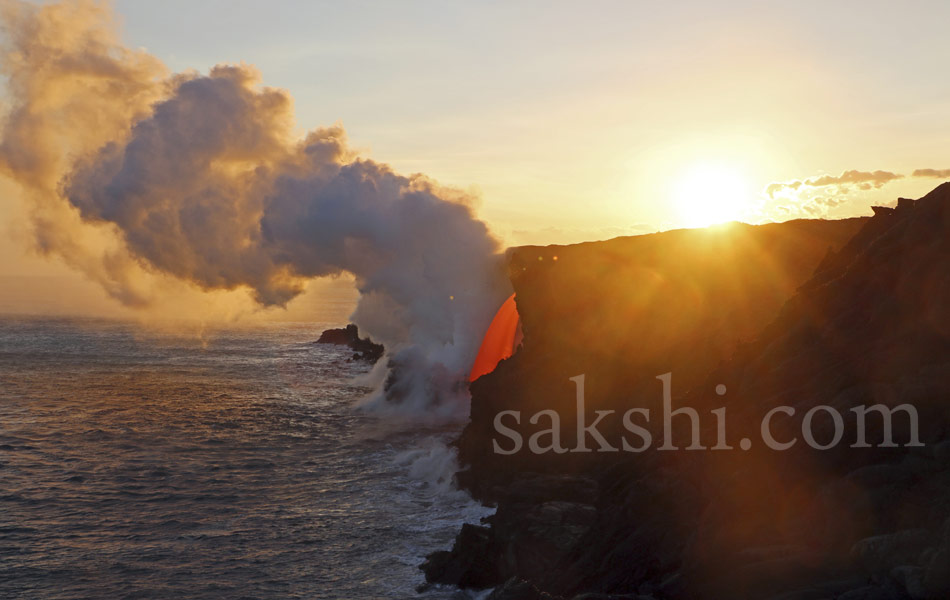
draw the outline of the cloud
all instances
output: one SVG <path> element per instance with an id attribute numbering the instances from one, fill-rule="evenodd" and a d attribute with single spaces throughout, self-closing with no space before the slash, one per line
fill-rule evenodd
<path id="1" fill-rule="evenodd" d="M 912 177 L 918 177 L 943 178 L 950 178 L 950 169 L 936 169 L 926 168 L 924 169 L 918 169 L 913 172 Z"/>
<path id="2" fill-rule="evenodd" d="M 902 179 L 904 175 L 890 171 L 880 170 L 871 171 L 847 170 L 838 175 L 818 175 L 807 178 L 785 182 L 772 182 L 764 188 L 766 199 L 761 211 L 763 215 L 780 214 L 784 217 L 815 218 L 831 218 L 852 214 L 859 204 L 861 193 L 879 189 L 891 182 Z"/>
<path id="3" fill-rule="evenodd" d="M 837 176 L 827 175 L 817 176 L 803 180 L 797 180 L 789 182 L 773 182 L 766 186 L 765 193 L 771 198 L 775 198 L 779 194 L 788 190 L 797 191 L 804 187 L 814 188 L 819 187 L 856 185 L 861 190 L 879 189 L 884 185 L 892 181 L 902 179 L 904 175 L 882 170 L 870 171 L 848 170 Z"/>
<path id="4" fill-rule="evenodd" d="M 310 279 L 352 273 L 361 295 L 354 318 L 363 331 L 388 347 L 393 364 L 412 364 L 411 382 L 424 382 L 417 369 L 441 373 L 439 381 L 462 377 L 473 359 L 483 332 L 500 302 L 510 292 L 496 239 L 471 210 L 472 197 L 418 175 L 402 176 L 388 166 L 359 156 L 348 146 L 342 125 L 333 125 L 296 136 L 292 99 L 286 91 L 261 86 L 259 73 L 249 65 L 217 65 L 206 76 L 195 72 L 170 75 L 158 59 L 123 47 L 117 40 L 108 10 L 94 2 L 76 1 L 38 6 L 9 0 L 0 4 L 9 42 L 0 57 L 12 105 L 0 128 L 0 170 L 18 182 L 32 205 L 36 244 L 48 253 L 59 255 L 126 304 L 137 306 L 163 301 L 156 280 L 175 279 L 208 291 L 246 289 L 263 306 L 282 306 L 301 293 Z M 459 386 L 397 385 L 400 374 L 393 371 L 389 387 L 400 390 L 405 403 L 465 413 L 464 406 L 448 401 L 461 394 Z"/>
<path id="5" fill-rule="evenodd" d="M 799 190 L 803 184 L 802 181 L 796 181 L 786 182 L 774 182 L 767 185 L 764 192 L 770 197 L 773 198 L 780 192 L 787 190 Z"/>
<path id="6" fill-rule="evenodd" d="M 847 199 L 843 197 L 816 197 L 800 204 L 799 209 L 812 218 L 823 218 L 829 216 L 832 209 L 846 204 Z"/>
<path id="7" fill-rule="evenodd" d="M 875 188 L 879 188 L 889 182 L 903 178 L 903 175 L 887 171 L 878 170 L 872 172 L 853 170 L 843 172 L 840 176 L 834 176 L 826 175 L 806 180 L 804 184 L 814 187 L 820 187 L 832 185 L 853 184 L 867 185 Z"/>

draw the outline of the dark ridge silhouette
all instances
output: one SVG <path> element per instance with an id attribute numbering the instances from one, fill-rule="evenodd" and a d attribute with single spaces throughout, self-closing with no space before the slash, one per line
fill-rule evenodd
<path id="1" fill-rule="evenodd" d="M 473 385 L 472 421 L 460 437 L 461 484 L 499 509 L 483 526 L 470 526 L 451 551 L 433 554 L 424 566 L 428 579 L 474 587 L 498 586 L 490 598 L 817 599 L 950 598 L 950 185 L 946 183 L 918 201 L 901 200 L 893 210 L 876 210 L 874 217 L 851 222 L 801 222 L 721 231 L 687 231 L 561 248 L 523 248 L 511 252 L 510 263 L 525 335 L 524 349 Z M 729 450 L 659 452 L 661 418 L 650 419 L 654 448 L 643 452 L 496 455 L 492 449 L 494 415 L 502 409 L 521 410 L 524 438 L 548 425 L 530 426 L 527 416 L 546 408 L 561 414 L 563 447 L 574 447 L 574 386 L 567 378 L 585 372 L 587 412 L 645 407 L 661 415 L 662 386 L 655 376 L 672 371 L 674 407 L 691 406 L 701 415 L 701 442 L 709 448 L 717 443 L 716 421 L 708 411 L 726 407 Z M 909 418 L 898 412 L 893 421 L 894 447 L 884 447 L 883 419 L 872 411 L 865 420 L 868 448 L 851 448 L 858 436 L 854 407 L 876 404 L 892 408 L 909 403 L 918 410 L 920 447 L 909 447 Z M 843 414 L 842 442 L 826 450 L 810 449 L 801 438 L 802 415 L 820 404 Z M 775 418 L 772 428 L 776 440 L 799 439 L 787 452 L 766 448 L 759 433 L 763 416 L 777 406 L 793 407 L 797 418 Z M 832 420 L 822 411 L 814 419 L 814 437 L 824 443 L 835 435 Z M 692 441 L 688 418 L 681 417 L 671 441 L 682 449 Z M 600 429 L 608 440 L 618 440 L 620 419 Z M 752 441 L 749 451 L 739 449 L 742 437 Z"/>

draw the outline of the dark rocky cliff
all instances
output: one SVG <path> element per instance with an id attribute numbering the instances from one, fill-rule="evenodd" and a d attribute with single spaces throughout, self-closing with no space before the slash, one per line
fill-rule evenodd
<path id="1" fill-rule="evenodd" d="M 451 552 L 433 554 L 425 568 L 429 579 L 475 587 L 497 586 L 493 598 L 774 598 L 779 599 L 950 598 L 950 212 L 950 183 L 917 201 L 902 201 L 896 210 L 879 209 L 873 218 L 837 222 L 803 221 L 775 225 L 675 232 L 566 247 L 521 248 L 511 252 L 510 265 L 526 336 L 523 349 L 473 385 L 472 420 L 458 442 L 463 467 L 459 483 L 499 508 L 484 526 L 466 526 Z M 527 417 L 549 408 L 560 414 L 563 447 L 575 447 L 575 387 L 568 378 L 585 373 L 588 425 L 597 409 L 618 411 L 598 429 L 613 442 L 624 432 L 617 415 L 632 407 L 650 408 L 654 447 L 645 451 L 498 455 L 493 450 L 493 418 L 501 410 L 522 410 L 520 430 L 526 440 L 548 422 L 532 425 Z M 700 439 L 707 449 L 718 443 L 717 421 L 709 411 L 726 408 L 729 450 L 659 452 L 662 385 L 656 375 L 672 372 L 674 407 L 691 406 L 701 415 Z M 909 447 L 909 417 L 896 412 L 893 422 L 894 447 L 884 447 L 883 418 L 870 412 L 864 424 L 868 448 L 851 447 L 859 436 L 853 407 L 876 405 L 892 408 L 909 403 L 918 411 L 920 447 Z M 841 442 L 823 451 L 810 448 L 802 438 L 802 416 L 819 404 L 842 414 Z M 759 434 L 763 415 L 780 405 L 795 410 L 795 418 L 781 412 L 771 427 L 776 440 L 800 439 L 788 450 L 767 449 Z M 814 437 L 823 444 L 835 437 L 835 423 L 824 409 L 814 415 Z M 693 443 L 688 418 L 679 416 L 670 436 L 680 449 Z"/>
<path id="2" fill-rule="evenodd" d="M 524 348 L 489 375 L 474 382 L 471 419 L 459 441 L 460 457 L 469 470 L 460 477 L 480 498 L 492 500 L 492 486 L 504 489 L 510 476 L 519 480 L 525 470 L 584 471 L 602 456 L 563 455 L 538 457 L 527 452 L 514 456 L 496 456 L 491 443 L 494 416 L 501 410 L 518 409 L 529 415 L 544 409 L 554 409 L 561 415 L 566 445 L 574 445 L 575 388 L 569 377 L 586 374 L 587 410 L 625 409 L 659 398 L 655 375 L 673 371 L 676 389 L 686 390 L 700 382 L 743 342 L 748 342 L 776 316 L 783 303 L 812 275 L 820 262 L 846 244 L 869 219 L 851 219 L 839 221 L 804 220 L 758 226 L 736 224 L 708 229 L 683 230 L 569 246 L 523 247 L 510 251 L 509 268 L 524 331 Z M 534 429 L 524 422 L 526 436 Z"/>

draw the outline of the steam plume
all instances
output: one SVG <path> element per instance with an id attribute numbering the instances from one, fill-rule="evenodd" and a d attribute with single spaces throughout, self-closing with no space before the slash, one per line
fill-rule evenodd
<path id="1" fill-rule="evenodd" d="M 468 367 L 493 310 L 508 293 L 496 244 L 485 225 L 472 215 L 469 198 L 418 175 L 402 177 L 383 164 L 359 158 L 348 148 L 342 126 L 316 129 L 302 138 L 294 136 L 293 101 L 285 91 L 261 86 L 258 73 L 248 65 L 217 65 L 206 76 L 193 72 L 169 75 L 160 61 L 144 52 L 126 49 L 117 41 L 107 8 L 90 1 L 71 1 L 42 7 L 6 0 L 1 5 L 7 40 L 1 59 L 12 104 L 5 115 L 0 144 L 0 169 L 19 183 L 32 206 L 37 244 L 45 251 L 61 255 L 127 304 L 140 305 L 158 300 L 156 283 L 171 277 L 207 290 L 248 288 L 261 306 L 282 306 L 301 292 L 307 279 L 352 273 L 362 295 L 353 319 L 368 335 L 390 348 L 388 395 L 406 406 L 440 405 L 445 413 L 458 410 L 459 376 Z"/>

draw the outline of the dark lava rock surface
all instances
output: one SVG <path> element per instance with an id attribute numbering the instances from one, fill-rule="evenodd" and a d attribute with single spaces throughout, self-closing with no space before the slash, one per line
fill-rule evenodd
<path id="1" fill-rule="evenodd" d="M 430 580 L 476 588 L 495 587 L 491 598 L 792 599 L 950 599 L 950 183 L 913 202 L 906 200 L 869 218 L 835 222 L 801 221 L 756 227 L 735 225 L 721 230 L 682 231 L 566 247 L 520 248 L 510 252 L 509 265 L 525 333 L 523 349 L 473 384 L 472 418 L 458 442 L 462 469 L 458 483 L 498 510 L 482 524 L 462 531 L 451 552 L 436 553 L 424 568 Z M 650 408 L 654 447 L 643 452 L 498 455 L 493 450 L 493 419 L 500 410 L 522 410 L 519 431 L 525 438 L 550 424 L 532 425 L 527 417 L 542 409 L 555 410 L 561 417 L 561 442 L 566 449 L 576 446 L 575 389 L 569 378 L 582 373 L 586 376 L 586 411 Z M 710 410 L 726 408 L 728 450 L 657 452 L 663 434 L 659 374 L 672 372 L 674 407 L 690 406 L 701 416 L 700 442 L 709 448 L 718 442 L 717 423 Z M 818 405 L 842 414 L 841 441 L 825 450 L 811 449 L 802 438 L 802 417 Z M 894 412 L 892 445 L 886 445 L 884 419 L 868 412 L 864 434 L 870 447 L 854 447 L 858 434 L 854 409 L 872 404 L 890 409 L 909 404 L 917 411 L 920 446 L 911 446 L 908 415 Z M 788 451 L 768 449 L 759 434 L 763 415 L 777 406 L 793 408 L 796 416 L 773 419 L 772 432 L 777 440 L 799 439 Z M 689 417 L 678 416 L 670 440 L 681 449 L 694 442 Z M 815 439 L 827 442 L 837 431 L 823 408 L 812 418 Z M 619 418 L 599 428 L 609 441 L 623 433 Z"/>
<path id="2" fill-rule="evenodd" d="M 373 343 L 369 338 L 359 338 L 358 327 L 354 324 L 348 324 L 345 328 L 329 329 L 324 331 L 315 343 L 324 344 L 344 345 L 354 350 L 353 360 L 365 360 L 374 363 L 378 361 L 382 356 L 384 352 L 384 345 Z"/>

